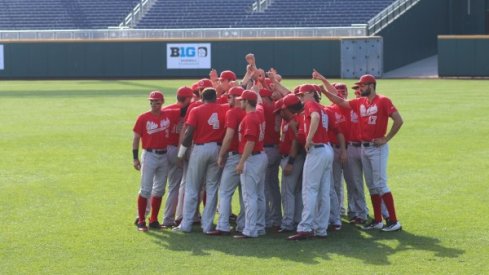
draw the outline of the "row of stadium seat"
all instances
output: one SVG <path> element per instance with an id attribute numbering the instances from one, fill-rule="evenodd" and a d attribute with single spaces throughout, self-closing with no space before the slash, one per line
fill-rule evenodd
<path id="1" fill-rule="evenodd" d="M 140 0 L 34 0 L 0 0 L 0 30 L 37 29 L 92 29 L 105 28 L 119 25 L 128 14 Z"/>
<path id="2" fill-rule="evenodd" d="M 314 27 L 347 26 L 366 22 L 395 0 L 275 0 L 264 12 L 258 13 L 250 11 L 255 0 L 158 0 L 139 23 L 136 28 L 143 29 L 210 28 L 249 27 L 257 28 L 266 27 Z M 140 0 L 0 0 L 0 30 L 21 29 L 91 29 L 106 28 L 110 26 L 117 26 Z"/>

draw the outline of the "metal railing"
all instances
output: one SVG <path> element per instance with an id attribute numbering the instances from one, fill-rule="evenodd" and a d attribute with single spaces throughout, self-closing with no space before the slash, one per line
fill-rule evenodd
<path id="1" fill-rule="evenodd" d="M 415 5 L 421 0 L 398 0 L 393 3 L 380 12 L 375 17 L 368 21 L 368 35 L 375 35 L 388 25 Z"/>
<path id="2" fill-rule="evenodd" d="M 126 17 L 123 22 L 120 23 L 118 27 L 128 27 L 132 28 L 135 27 L 145 14 L 152 6 L 156 1 L 157 0 L 141 0 Z"/>
<path id="3" fill-rule="evenodd" d="M 272 4 L 273 0 L 256 0 L 252 5 L 252 12 L 263 12 Z"/>
<path id="4" fill-rule="evenodd" d="M 310 38 L 333 37 L 352 37 L 367 36 L 367 25 L 359 24 L 348 27 L 328 27 L 306 28 L 227 28 L 205 29 L 112 29 L 87 30 L 33 30 L 11 31 L 0 31 L 0 42 L 5 41 L 56 40 L 95 40 L 128 39 L 167 39 L 171 40 L 184 39 L 235 39 L 258 38 Z"/>

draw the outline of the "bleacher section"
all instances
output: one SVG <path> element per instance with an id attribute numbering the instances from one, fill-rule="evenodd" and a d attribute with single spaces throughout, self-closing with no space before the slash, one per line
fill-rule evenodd
<path id="1" fill-rule="evenodd" d="M 254 27 L 258 28 L 265 27 L 324 27 L 347 26 L 354 24 L 365 24 L 370 19 L 389 5 L 395 0 L 275 0 L 264 13 L 251 13 L 252 0 L 210 0 L 206 1 L 192 0 L 159 0 L 143 18 L 136 27 L 140 29 L 167 28 L 167 29 L 186 28 L 231 28 Z"/>
<path id="2" fill-rule="evenodd" d="M 62 29 L 105 29 L 110 26 L 118 26 L 140 0 L 0 0 L 0 30 L 23 30 Z"/>
<path id="3" fill-rule="evenodd" d="M 170 29 L 189 28 L 223 28 L 236 27 L 236 22 L 250 13 L 252 4 L 255 0 L 208 0 L 204 1 L 194 0 L 159 0 L 154 5 L 137 25 L 138 29 L 149 29 L 166 28 Z"/>

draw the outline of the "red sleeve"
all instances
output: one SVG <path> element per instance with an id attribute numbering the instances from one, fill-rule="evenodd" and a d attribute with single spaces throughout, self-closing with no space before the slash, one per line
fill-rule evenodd
<path id="1" fill-rule="evenodd" d="M 352 99 L 348 101 L 349 104 L 351 109 L 355 111 L 356 112 L 358 112 L 359 106 L 358 108 L 359 104 L 359 98 L 354 98 L 356 99 Z"/>
<path id="2" fill-rule="evenodd" d="M 230 128 L 236 130 L 238 129 L 240 121 L 239 120 L 237 113 L 234 109 L 230 109 L 226 112 L 225 125 L 226 128 Z"/>
<path id="3" fill-rule="evenodd" d="M 188 112 L 188 117 L 186 119 L 185 123 L 191 126 L 195 127 L 197 124 L 197 119 L 196 110 L 194 107 L 190 112 L 189 114 Z"/>
<path id="4" fill-rule="evenodd" d="M 144 129 L 144 120 L 142 115 L 140 116 L 139 116 L 133 128 L 133 131 L 141 136 L 143 135 Z"/>
<path id="5" fill-rule="evenodd" d="M 394 113 L 398 111 L 397 110 L 390 99 L 384 96 L 382 105 L 383 105 L 388 115 L 389 116 L 390 116 Z"/>

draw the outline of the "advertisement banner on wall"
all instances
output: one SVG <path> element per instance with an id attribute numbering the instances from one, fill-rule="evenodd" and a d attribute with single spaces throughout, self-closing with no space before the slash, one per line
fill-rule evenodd
<path id="1" fill-rule="evenodd" d="M 211 69 L 211 44 L 207 43 L 193 44 L 186 43 L 184 44 L 167 44 L 167 69 Z"/>
<path id="2" fill-rule="evenodd" d="M 0 70 L 4 70 L 4 46 L 0 44 Z"/>

